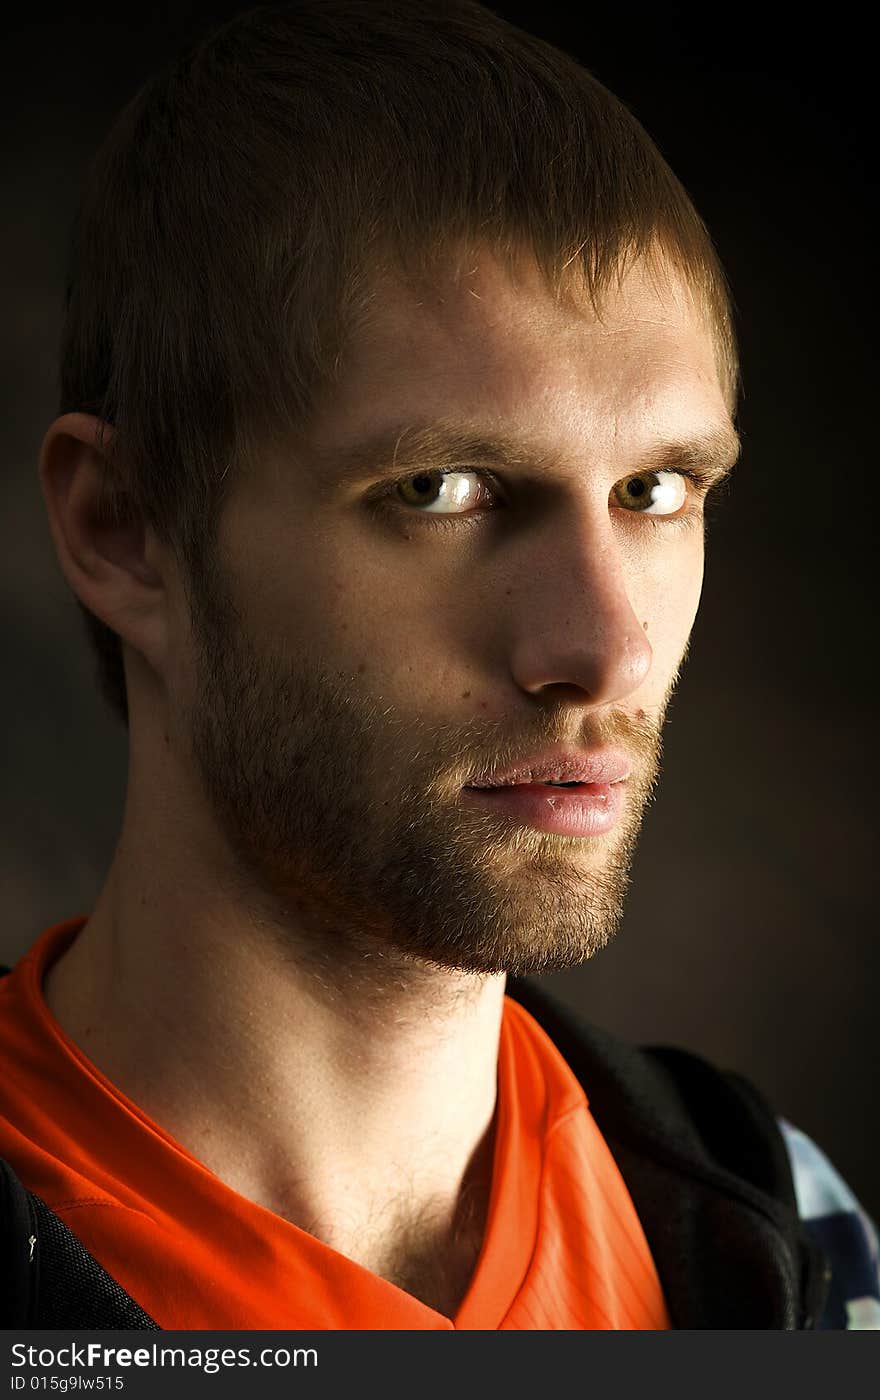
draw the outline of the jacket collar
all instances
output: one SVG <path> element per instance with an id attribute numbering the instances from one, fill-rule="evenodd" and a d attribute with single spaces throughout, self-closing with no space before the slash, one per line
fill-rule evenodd
<path id="1" fill-rule="evenodd" d="M 509 979 L 506 993 L 523 1005 L 544 1028 L 587 1092 L 591 1110 L 624 1179 L 654 1258 L 670 1317 L 676 1329 L 761 1329 L 796 1330 L 812 1326 L 823 1305 L 824 1259 L 800 1224 L 786 1150 L 772 1110 L 749 1082 L 717 1070 L 699 1057 L 667 1047 L 636 1048 L 582 1019 L 532 980 Z"/>

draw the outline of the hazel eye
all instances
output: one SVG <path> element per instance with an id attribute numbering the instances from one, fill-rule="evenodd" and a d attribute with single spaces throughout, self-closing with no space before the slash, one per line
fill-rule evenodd
<path id="1" fill-rule="evenodd" d="M 655 515 L 675 515 L 687 500 L 687 479 L 681 471 L 649 471 L 630 476 L 615 484 L 612 490 L 617 504 L 630 512 Z"/>
<path id="2" fill-rule="evenodd" d="M 485 489 L 479 471 L 465 469 L 434 469 L 414 474 L 397 483 L 393 491 L 400 503 L 419 509 L 419 513 L 450 514 L 462 513 L 475 503 L 473 498 L 479 496 L 479 491 Z"/>

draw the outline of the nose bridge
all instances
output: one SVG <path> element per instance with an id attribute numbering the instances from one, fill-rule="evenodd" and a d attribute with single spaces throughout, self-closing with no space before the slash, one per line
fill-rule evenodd
<path id="1" fill-rule="evenodd" d="M 595 511 L 568 512 L 564 523 L 557 519 L 536 537 L 520 572 L 514 594 L 516 603 L 510 661 L 513 676 L 520 688 L 535 694 L 547 685 L 562 684 L 579 687 L 596 704 L 621 700 L 642 684 L 650 669 L 653 652 L 641 620 L 635 614 L 630 595 L 633 578 L 632 567 L 616 539 L 607 511 L 600 515 Z"/>

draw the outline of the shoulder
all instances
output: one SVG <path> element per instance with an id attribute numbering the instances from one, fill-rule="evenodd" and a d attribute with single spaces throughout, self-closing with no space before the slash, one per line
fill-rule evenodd
<path id="1" fill-rule="evenodd" d="M 830 1269 L 830 1286 L 823 1315 L 818 1325 L 821 1329 L 880 1330 L 880 1248 L 876 1226 L 836 1168 L 811 1138 L 783 1117 L 778 1117 L 778 1122 L 790 1161 L 799 1215 L 808 1234 L 826 1256 Z"/>

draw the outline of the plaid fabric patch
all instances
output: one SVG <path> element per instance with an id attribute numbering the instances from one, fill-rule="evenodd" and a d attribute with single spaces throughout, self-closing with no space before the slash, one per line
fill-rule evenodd
<path id="1" fill-rule="evenodd" d="M 778 1121 L 783 1134 L 792 1168 L 799 1214 L 813 1240 L 825 1253 L 831 1268 L 831 1278 L 827 1301 L 816 1328 L 826 1330 L 880 1330 L 880 1247 L 877 1228 L 833 1165 L 812 1139 L 781 1116 Z"/>

